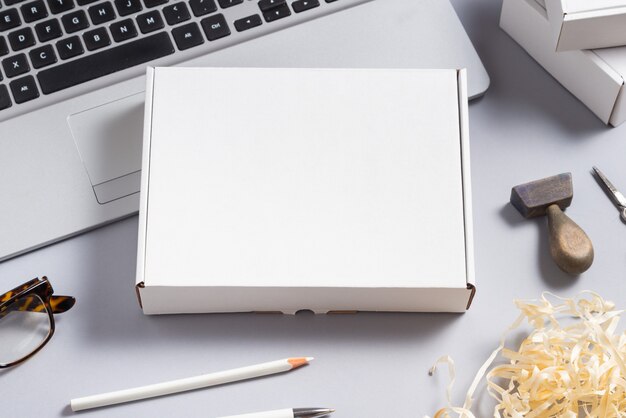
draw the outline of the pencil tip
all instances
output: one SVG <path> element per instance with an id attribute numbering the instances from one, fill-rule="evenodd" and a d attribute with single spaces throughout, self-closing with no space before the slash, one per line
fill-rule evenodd
<path id="1" fill-rule="evenodd" d="M 314 357 L 306 357 L 307 362 L 310 362 L 314 360 Z"/>
<path id="2" fill-rule="evenodd" d="M 308 364 L 309 362 L 313 360 L 313 358 L 311 357 L 302 357 L 300 358 L 289 358 L 288 361 L 291 365 L 292 366 L 292 370 Z"/>

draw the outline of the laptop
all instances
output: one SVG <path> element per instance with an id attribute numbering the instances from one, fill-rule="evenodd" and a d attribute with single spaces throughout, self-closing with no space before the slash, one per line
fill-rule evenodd
<path id="1" fill-rule="evenodd" d="M 490 79 L 448 0 L 35 0 L 0 0 L 0 197 L 0 261 L 137 213 L 139 202 L 145 73 L 147 66 L 322 67 L 423 68 L 468 68 L 469 97 L 479 97 L 488 87 Z M 241 96 L 231 110 L 245 125 L 248 113 L 254 111 Z M 194 101 L 200 108 L 205 100 L 220 101 L 220 97 L 197 96 Z M 281 116 L 276 114 L 276 125 L 281 125 Z"/>

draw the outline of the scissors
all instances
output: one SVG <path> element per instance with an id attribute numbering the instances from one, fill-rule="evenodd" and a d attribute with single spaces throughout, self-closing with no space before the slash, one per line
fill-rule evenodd
<path id="1" fill-rule="evenodd" d="M 601 183 L 604 188 L 608 193 L 620 211 L 620 216 L 623 222 L 626 222 L 626 197 L 620 192 L 616 188 L 597 167 L 594 166 L 593 169 L 595 173 L 601 181 Z"/>

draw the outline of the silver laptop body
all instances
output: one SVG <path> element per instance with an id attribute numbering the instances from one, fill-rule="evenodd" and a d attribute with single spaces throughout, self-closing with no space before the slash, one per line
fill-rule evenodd
<path id="1" fill-rule="evenodd" d="M 145 65 L 299 67 L 468 68 L 470 98 L 482 95 L 488 87 L 489 79 L 471 43 L 447 0 L 262 0 L 190 0 L 183 5 L 175 0 L 124 0 L 95 2 L 76 0 L 71 9 L 59 13 L 57 5 L 70 0 L 34 0 L 39 7 L 45 1 L 47 17 L 27 23 L 22 15 L 22 25 L 0 33 L 7 41 L 10 51 L 0 58 L 3 78 L 0 84 L 7 87 L 12 106 L 0 111 L 0 261 L 133 214 L 138 210 Z M 42 28 L 35 25 L 55 18 L 61 22 L 63 36 L 14 51 L 10 48 L 21 41 L 14 32 L 29 26 L 38 37 Z M 29 60 L 29 69 L 10 77 L 14 57 L 22 53 Z M 80 30 L 71 27 L 76 21 L 63 16 L 83 10 L 89 27 Z M 14 8 L 22 13 L 43 14 L 27 1 L 1 8 L 0 12 Z M 96 76 L 137 60 L 145 62 L 91 80 L 90 65 L 96 64 Z M 255 111 L 247 107 L 246 97 L 240 97 L 238 106 L 232 109 L 246 124 L 246 113 Z M 107 31 L 111 43 L 90 51 L 96 36 Z M 118 52 L 110 50 L 124 46 L 127 62 L 120 64 L 110 61 Z M 42 52 L 56 52 L 56 63 L 41 66 Z M 84 53 L 75 56 L 68 40 L 79 41 Z M 116 15 L 113 20 L 98 24 L 103 9 Z M 221 100 L 217 97 L 197 97 L 193 105 L 201 106 L 204 100 Z M 162 29 L 145 28 L 151 24 L 159 25 L 157 14 L 161 19 Z M 152 53 L 161 58 L 147 60 Z M 128 52 L 136 45 L 138 54 Z"/>

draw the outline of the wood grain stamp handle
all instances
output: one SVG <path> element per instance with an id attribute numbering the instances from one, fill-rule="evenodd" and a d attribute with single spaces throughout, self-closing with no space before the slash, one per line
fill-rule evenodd
<path id="1" fill-rule="evenodd" d="M 552 257 L 561 270 L 572 275 L 578 275 L 586 271 L 592 265 L 594 258 L 594 249 L 591 241 L 585 232 L 560 209 L 558 205 L 554 204 L 549 206 L 547 210 L 549 234 L 550 253 Z"/>

